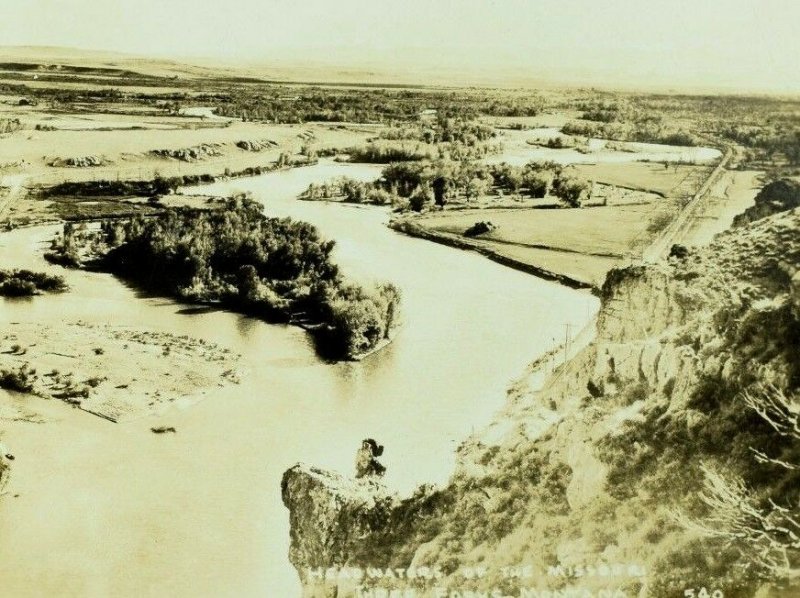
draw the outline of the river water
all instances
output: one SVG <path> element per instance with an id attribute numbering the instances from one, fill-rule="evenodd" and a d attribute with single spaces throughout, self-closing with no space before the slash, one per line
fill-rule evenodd
<path id="1" fill-rule="evenodd" d="M 369 181 L 379 174 L 376 167 L 323 162 L 317 165 L 198 188 L 201 192 L 251 191 L 269 215 L 290 216 L 317 224 L 324 236 L 338 241 L 333 256 L 347 274 L 364 281 L 389 279 L 402 290 L 403 326 L 394 343 L 360 363 L 324 363 L 316 357 L 308 335 L 296 327 L 273 325 L 225 311 L 186 313 L 186 305 L 167 299 L 143 296 L 108 274 L 62 271 L 72 288 L 66 295 L 0 302 L 0 324 L 28 320 L 49 322 L 78 321 L 130 325 L 205 338 L 240 352 L 247 371 L 240 385 L 227 387 L 193 407 L 115 425 L 55 401 L 8 395 L 5 400 L 23 401 L 48 416 L 49 423 L 6 422 L 3 439 L 17 455 L 10 490 L 0 503 L 0 594 L 8 596 L 299 596 L 297 576 L 288 562 L 288 515 L 279 498 L 281 473 L 299 460 L 351 474 L 356 450 L 364 437 L 375 437 L 386 446 L 387 483 L 404 492 L 423 482 L 444 483 L 453 469 L 453 449 L 472 431 L 486 424 L 505 399 L 505 389 L 526 364 L 563 339 L 567 323 L 575 331 L 590 319 L 598 307 L 595 297 L 500 266 L 478 255 L 397 234 L 384 226 L 390 214 L 384 210 L 294 200 L 308 184 L 344 174 Z M 53 270 L 41 257 L 54 228 L 23 229 L 0 234 L 0 265 Z M 177 435 L 155 435 L 148 430 L 152 425 L 174 425 Z"/>

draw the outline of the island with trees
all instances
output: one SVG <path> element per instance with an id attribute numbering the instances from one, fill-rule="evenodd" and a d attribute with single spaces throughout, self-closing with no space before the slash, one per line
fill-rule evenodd
<path id="1" fill-rule="evenodd" d="M 90 267 L 114 273 L 150 290 L 187 301 L 219 305 L 271 321 L 298 324 L 312 332 L 320 355 L 332 359 L 359 359 L 387 343 L 398 323 L 399 291 L 392 283 L 382 283 L 370 288 L 348 281 L 331 258 L 334 242 L 322 239 L 315 227 L 307 223 L 264 216 L 261 205 L 244 195 L 227 199 L 221 209 L 171 208 L 156 216 L 104 221 L 96 231 L 67 223 L 61 236 L 54 240 L 48 259 L 66 265 Z"/>

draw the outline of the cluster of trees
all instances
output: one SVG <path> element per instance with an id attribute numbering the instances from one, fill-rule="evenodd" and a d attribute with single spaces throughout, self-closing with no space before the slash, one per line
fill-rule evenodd
<path id="1" fill-rule="evenodd" d="M 17 270 L 4 270 L 0 269 L 0 296 L 14 297 L 29 296 L 40 294 L 44 292 L 64 292 L 68 288 L 63 277 L 23 269 Z"/>
<path id="2" fill-rule="evenodd" d="M 581 119 L 591 121 L 609 123 L 621 120 L 620 112 L 616 109 L 610 109 L 597 108 L 589 110 L 582 112 Z"/>
<path id="3" fill-rule="evenodd" d="M 382 205 L 395 205 L 398 196 L 373 183 L 360 181 L 347 177 L 338 177 L 325 183 L 319 184 L 312 183 L 299 198 L 309 200 L 340 200 L 347 203 Z"/>
<path id="4" fill-rule="evenodd" d="M 66 105 L 88 103 L 113 103 L 123 101 L 126 96 L 119 89 L 106 87 L 102 88 L 90 88 L 84 89 L 48 87 L 34 88 L 19 84 L 20 85 L 5 85 L 5 89 L 14 93 L 21 94 L 47 101 L 55 105 Z M 98 83 L 102 85 L 108 85 L 108 80 L 99 80 Z M 57 78 L 54 82 L 63 82 L 63 78 Z M 47 80 L 47 76 L 40 76 L 40 80 Z M 90 83 L 84 80 L 83 82 Z"/>
<path id="5" fill-rule="evenodd" d="M 773 160 L 778 156 L 782 155 L 791 166 L 800 166 L 800 130 L 796 129 L 788 132 L 760 127 L 743 127 L 734 125 L 724 130 L 724 136 L 746 147 L 759 150 L 764 158 L 768 160 Z"/>
<path id="6" fill-rule="evenodd" d="M 489 125 L 462 118 L 452 118 L 437 113 L 435 119 L 429 123 L 421 123 L 389 128 L 381 132 L 380 138 L 393 140 L 410 139 L 421 141 L 429 144 L 457 142 L 471 147 L 489 141 L 496 136 L 496 130 Z"/>
<path id="7" fill-rule="evenodd" d="M 201 184 L 209 184 L 214 182 L 219 178 L 210 174 L 189 174 L 180 176 L 164 177 L 157 174 L 152 180 L 114 180 L 102 179 L 89 181 L 65 182 L 46 188 L 43 193 L 45 197 L 155 197 L 172 193 L 180 187 Z M 275 163 L 263 166 L 248 167 L 238 171 L 224 170 L 224 177 L 230 177 L 253 176 L 268 173 L 280 168 L 286 168 L 291 166 L 312 164 L 316 160 L 305 157 L 294 157 L 283 151 Z"/>
<path id="8" fill-rule="evenodd" d="M 475 162 L 438 160 L 434 161 L 394 162 L 384 167 L 381 178 L 371 184 L 342 177 L 323 184 L 311 184 L 301 196 L 305 200 L 338 200 L 354 203 L 366 203 L 380 205 L 391 205 L 399 209 L 409 208 L 415 211 L 421 211 L 433 205 L 444 206 L 448 201 L 459 200 L 471 201 L 494 192 L 526 195 L 533 198 L 543 198 L 549 193 L 565 202 L 570 207 L 578 207 L 590 189 L 587 182 L 567 173 L 561 165 L 551 162 L 532 162 L 522 166 L 514 166 L 506 163 L 490 165 Z"/>
<path id="9" fill-rule="evenodd" d="M 210 175 L 188 175 L 186 176 L 164 178 L 157 175 L 153 180 L 139 181 L 111 180 L 104 179 L 78 182 L 65 182 L 45 189 L 44 193 L 46 197 L 55 196 L 88 197 L 107 197 L 111 196 L 128 197 L 138 196 L 142 197 L 168 194 L 183 185 L 209 182 L 213 182 L 214 177 Z"/>
<path id="10" fill-rule="evenodd" d="M 698 142 L 695 136 L 683 130 L 674 130 L 658 122 L 652 121 L 648 122 L 640 121 L 634 123 L 600 122 L 582 120 L 568 122 L 561 130 L 565 134 L 613 140 L 681 146 L 696 146 Z"/>
<path id="11" fill-rule="evenodd" d="M 441 206 L 451 199 L 463 198 L 469 201 L 496 191 L 514 194 L 524 194 L 533 198 L 542 198 L 550 193 L 574 207 L 580 205 L 580 201 L 588 191 L 588 183 L 566 173 L 561 165 L 551 162 L 531 162 L 523 166 L 516 166 L 505 163 L 490 165 L 466 162 L 438 162 L 426 164 L 392 165 L 384 169 L 381 182 L 400 195 L 411 199 L 411 208 L 417 210 L 419 197 L 432 197 L 434 203 Z"/>
<path id="12" fill-rule="evenodd" d="M 492 166 L 490 171 L 496 186 L 510 193 L 523 193 L 533 198 L 542 198 L 550 194 L 560 199 L 571 207 L 578 207 L 589 191 L 589 186 L 587 182 L 569 173 L 558 163 L 548 162 L 530 162 L 523 166 L 515 166 L 504 163 Z"/>
<path id="13" fill-rule="evenodd" d="M 312 121 L 335 122 L 410 122 L 418 120 L 421 110 L 435 111 L 438 117 L 472 120 L 480 115 L 499 116 L 536 116 L 545 103 L 539 95 L 490 91 L 435 92 L 404 89 L 339 88 L 335 89 L 315 87 L 299 88 L 286 88 L 271 86 L 258 88 L 237 88 L 231 92 L 219 94 L 216 102 L 217 114 L 246 120 L 282 123 L 299 123 Z"/>
<path id="14" fill-rule="evenodd" d="M 476 160 L 484 157 L 498 150 L 500 145 L 484 143 L 470 145 L 456 141 L 452 142 L 443 142 L 433 145 L 425 144 L 421 142 L 393 141 L 375 141 L 362 146 L 349 148 L 345 151 L 353 162 L 360 162 L 386 164 L 396 162 L 427 160 L 450 160 L 455 161 Z"/>
<path id="15" fill-rule="evenodd" d="M 156 217 L 137 217 L 122 221 L 105 221 L 95 238 L 75 234 L 77 229 L 65 227 L 62 244 L 66 246 L 91 243 L 94 247 L 97 266 L 128 278 L 148 288 L 191 301 L 218 303 L 274 321 L 306 323 L 316 331 L 322 352 L 334 358 L 351 357 L 369 350 L 388 337 L 395 322 L 400 293 L 389 283 L 371 289 L 359 287 L 346 281 L 330 258 L 335 243 L 323 240 L 313 225 L 288 219 L 266 218 L 259 203 L 242 196 L 229 199 L 223 208 L 214 210 L 168 209 Z"/>
<path id="16" fill-rule="evenodd" d="M 53 239 L 49 250 L 43 255 L 48 262 L 68 268 L 79 268 L 82 262 L 81 257 L 81 250 L 89 247 L 93 240 L 93 235 L 89 233 L 85 223 L 81 223 L 77 225 L 67 221 L 64 225 L 61 236 Z"/>

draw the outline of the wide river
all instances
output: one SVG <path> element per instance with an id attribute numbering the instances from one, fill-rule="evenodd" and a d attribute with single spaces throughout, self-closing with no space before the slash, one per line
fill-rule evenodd
<path id="1" fill-rule="evenodd" d="M 444 483 L 453 469 L 455 448 L 468 434 L 486 424 L 505 399 L 505 390 L 526 364 L 563 339 L 567 323 L 576 331 L 594 315 L 598 305 L 596 298 L 493 263 L 484 257 L 395 233 L 386 227 L 388 211 L 294 200 L 308 184 L 344 174 L 366 180 L 378 176 L 378 168 L 325 162 L 312 166 L 208 186 L 201 192 L 251 191 L 268 213 L 310 221 L 338 243 L 334 255 L 345 273 L 362 280 L 390 280 L 403 291 L 403 326 L 394 343 L 360 363 L 325 363 L 317 358 L 307 334 L 297 327 L 273 325 L 225 311 L 193 311 L 176 301 L 143 296 L 110 275 L 61 270 L 72 288 L 67 294 L 24 301 L 0 301 L 0 327 L 11 321 L 82 321 L 149 328 L 208 339 L 241 353 L 247 372 L 240 385 L 227 387 L 195 406 L 116 425 L 56 402 L 16 395 L 5 400 L 25 401 L 48 417 L 48 423 L 5 422 L 3 439 L 17 455 L 9 493 L 0 500 L 0 593 L 4 596 L 299 596 L 297 575 L 288 562 L 288 515 L 279 498 L 282 472 L 299 460 L 350 474 L 361 438 L 374 437 L 386 446 L 387 483 L 404 492 L 423 482 Z M 55 228 L 39 227 L 0 234 L 0 265 L 54 270 L 41 255 Z M 163 424 L 177 427 L 177 435 L 154 435 L 148 428 Z"/>

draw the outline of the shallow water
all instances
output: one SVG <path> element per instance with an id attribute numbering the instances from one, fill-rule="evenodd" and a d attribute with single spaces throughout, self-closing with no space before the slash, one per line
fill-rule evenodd
<path id="1" fill-rule="evenodd" d="M 95 322 L 139 326 L 205 338 L 240 352 L 249 371 L 240 385 L 226 388 L 191 408 L 115 425 L 55 402 L 18 396 L 58 422 L 39 425 L 16 421 L 5 425 L 4 440 L 17 456 L 9 495 L 0 502 L 0 582 L 3 595 L 119 596 L 299 596 L 296 574 L 288 562 L 288 514 L 280 500 L 280 475 L 298 460 L 350 474 L 361 438 L 372 436 L 386 446 L 387 482 L 403 492 L 422 482 L 443 483 L 453 469 L 453 449 L 473 430 L 484 425 L 504 401 L 507 386 L 526 364 L 563 339 L 566 322 L 577 331 L 597 310 L 596 298 L 501 266 L 477 255 L 398 234 L 385 227 L 388 211 L 293 200 L 308 184 L 344 174 L 368 180 L 378 176 L 376 167 L 323 162 L 318 165 L 217 184 L 192 191 L 252 191 L 270 215 L 290 216 L 312 222 L 338 243 L 333 255 L 346 273 L 361 280 L 391 280 L 403 293 L 403 326 L 394 343 L 360 363 L 324 363 L 316 357 L 308 336 L 299 328 L 269 324 L 229 312 L 198 310 L 168 299 L 144 297 L 108 274 L 63 271 L 72 289 L 66 295 L 0 302 L 0 323 L 26 320 Z M 55 270 L 40 257 L 55 228 L 16 230 L 0 236 L 0 265 Z M 153 435 L 149 427 L 168 424 L 177 428 L 176 435 Z"/>

